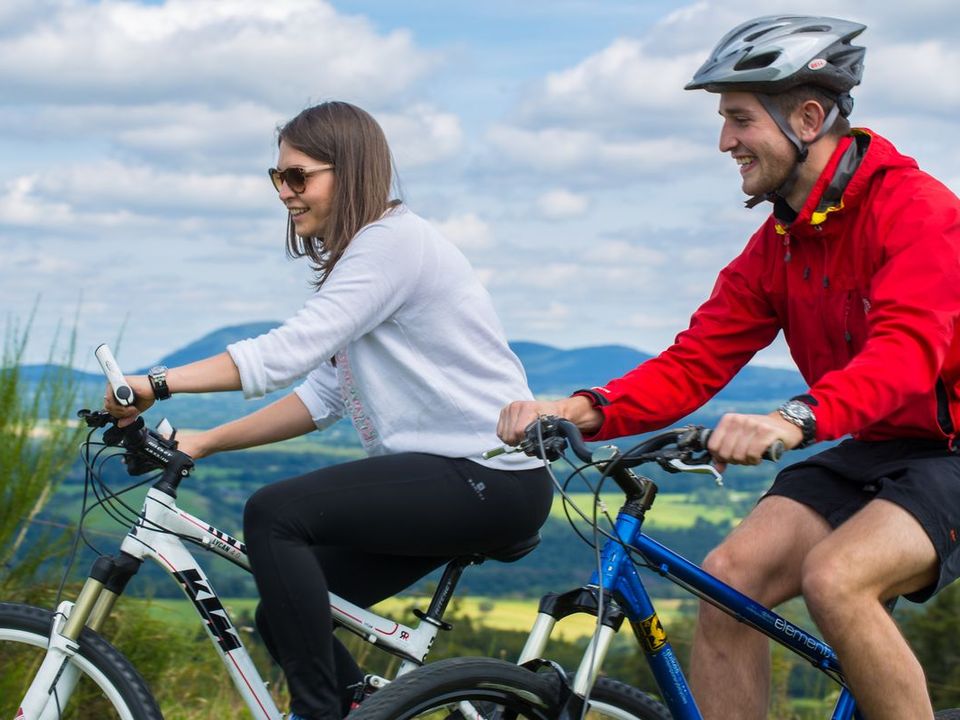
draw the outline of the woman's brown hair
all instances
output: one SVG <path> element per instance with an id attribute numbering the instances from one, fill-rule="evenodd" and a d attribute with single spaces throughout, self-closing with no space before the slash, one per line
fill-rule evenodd
<path id="1" fill-rule="evenodd" d="M 400 201 L 390 199 L 393 175 L 391 154 L 383 131 L 374 118 L 362 109 L 348 103 L 333 101 L 307 108 L 279 129 L 279 140 L 321 162 L 333 164 L 335 177 L 333 203 L 323 237 L 299 237 L 295 231 L 291 218 L 288 222 L 287 253 L 292 258 L 308 256 L 317 275 L 313 285 L 320 287 L 344 252 L 350 241 L 362 227 L 378 219 L 388 208 L 398 205 Z"/>

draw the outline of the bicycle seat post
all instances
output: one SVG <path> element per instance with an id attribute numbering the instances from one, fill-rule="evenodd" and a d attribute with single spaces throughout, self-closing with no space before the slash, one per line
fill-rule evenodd
<path id="1" fill-rule="evenodd" d="M 426 612 L 417 609 L 413 610 L 414 615 L 420 619 L 431 623 L 444 630 L 452 630 L 452 625 L 442 620 L 444 615 L 455 590 L 466 567 L 483 562 L 483 555 L 468 555 L 454 558 L 446 566 Z"/>

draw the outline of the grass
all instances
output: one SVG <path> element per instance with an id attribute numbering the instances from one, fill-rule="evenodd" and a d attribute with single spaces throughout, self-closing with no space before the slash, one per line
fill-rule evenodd
<path id="1" fill-rule="evenodd" d="M 751 493 L 728 491 L 719 495 L 716 505 L 693 501 L 693 495 L 680 493 L 662 493 L 657 496 L 654 506 L 644 521 L 654 528 L 669 529 L 683 529 L 693 527 L 697 519 L 701 518 L 715 524 L 739 519 L 733 502 Z M 601 501 L 612 517 L 624 501 L 623 493 L 601 493 Z M 589 516 L 593 500 L 592 493 L 571 493 L 570 496 L 578 507 Z M 556 498 L 551 511 L 551 517 L 565 519 L 562 499 Z"/>
<path id="2" fill-rule="evenodd" d="M 532 626 L 536 615 L 539 599 L 511 599 L 471 596 L 455 598 L 453 610 L 455 615 L 468 616 L 476 624 L 499 630 L 528 631 Z M 191 603 L 185 599 L 141 599 L 126 597 L 123 602 L 141 603 L 145 604 L 151 617 L 176 629 L 194 626 L 200 628 L 198 616 Z M 396 618 L 404 624 L 415 625 L 418 621 L 412 613 L 413 608 L 425 610 L 429 603 L 429 597 L 401 596 L 386 600 L 374 606 L 373 611 Z M 594 618 L 585 616 L 576 616 L 565 619 L 557 627 L 558 636 L 570 640 L 591 635 L 595 628 Z M 682 599 L 661 599 L 655 601 L 658 613 L 666 625 L 682 616 L 689 616 L 692 611 L 690 602 Z M 224 605 L 233 619 L 245 613 L 252 615 L 258 601 L 253 598 L 233 598 L 224 600 Z"/>

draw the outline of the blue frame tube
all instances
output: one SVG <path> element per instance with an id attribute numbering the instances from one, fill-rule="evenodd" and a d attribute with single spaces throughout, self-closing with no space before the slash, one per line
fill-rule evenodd
<path id="1" fill-rule="evenodd" d="M 657 572 L 701 598 L 713 603 L 724 611 L 801 656 L 843 686 L 832 720 L 850 720 L 855 710 L 854 699 L 845 686 L 838 660 L 832 648 L 814 635 L 794 625 L 776 613 L 720 581 L 696 565 L 641 532 L 642 519 L 622 512 L 617 517 L 615 532 L 623 544 L 610 539 L 604 546 L 601 557 L 601 572 L 594 571 L 591 582 L 614 594 L 631 623 L 670 711 L 677 720 L 700 720 L 701 716 L 676 657 L 656 614 L 654 607 L 625 545 L 630 546 Z"/>

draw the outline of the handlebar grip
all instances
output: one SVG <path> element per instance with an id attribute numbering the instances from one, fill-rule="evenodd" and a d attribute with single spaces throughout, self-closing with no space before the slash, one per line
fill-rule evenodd
<path id="1" fill-rule="evenodd" d="M 778 439 L 767 448 L 762 455 L 762 459 L 776 462 L 780 460 L 786 450 L 783 441 Z M 699 437 L 699 442 L 704 450 L 706 450 L 709 439 L 713 431 L 709 428 L 705 428 L 701 430 Z"/>
<path id="2" fill-rule="evenodd" d="M 783 441 L 778 439 L 765 450 L 763 454 L 763 459 L 775 462 L 780 460 L 786 450 Z"/>
<path id="3" fill-rule="evenodd" d="M 126 381 L 108 345 L 104 343 L 96 348 L 95 355 L 113 391 L 114 397 L 120 406 L 130 406 L 135 402 L 135 396 L 133 390 Z"/>

